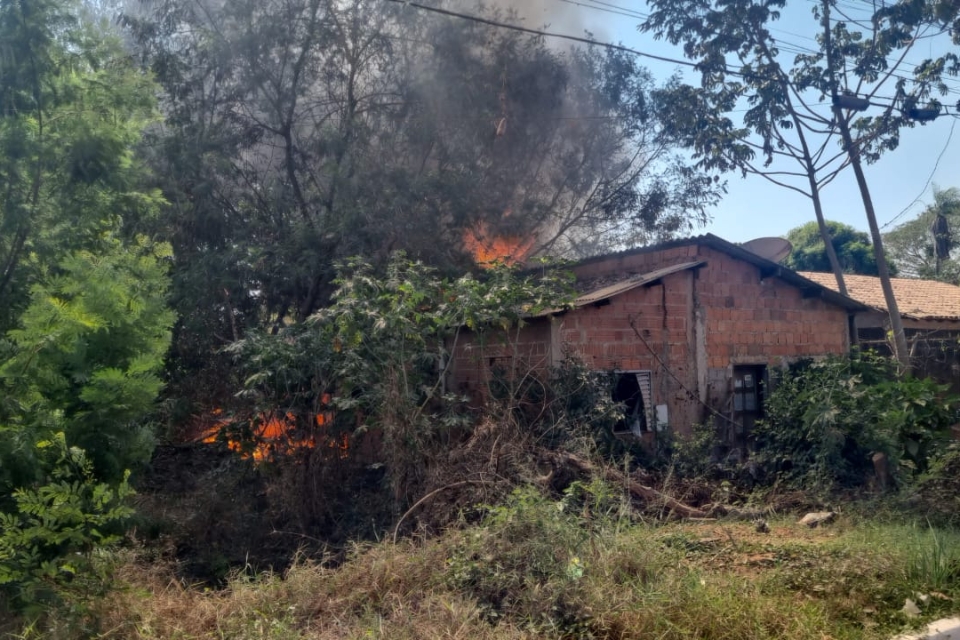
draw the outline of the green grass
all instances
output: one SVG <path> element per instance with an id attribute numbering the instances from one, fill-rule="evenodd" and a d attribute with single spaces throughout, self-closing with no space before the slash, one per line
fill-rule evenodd
<path id="1" fill-rule="evenodd" d="M 180 585 L 167 569 L 128 558 L 118 569 L 116 590 L 92 604 L 83 621 L 88 636 L 73 632 L 60 611 L 26 637 L 88 638 L 93 628 L 100 638 L 181 639 L 434 638 L 632 638 L 757 640 L 779 638 L 802 640 L 888 638 L 905 627 L 960 610 L 959 533 L 918 524 L 845 516 L 826 528 L 809 530 L 788 516 L 770 521 L 770 534 L 757 533 L 750 522 L 679 522 L 663 525 L 631 523 L 616 510 L 568 500 L 558 504 L 525 490 L 491 512 L 483 524 L 455 530 L 432 540 L 358 547 L 347 562 L 336 569 L 302 561 L 284 575 L 236 576 L 226 590 L 212 591 Z M 925 593 L 920 619 L 908 619 L 901 611 L 906 597 L 916 599 Z M 48 624 L 58 620 L 55 636 Z"/>

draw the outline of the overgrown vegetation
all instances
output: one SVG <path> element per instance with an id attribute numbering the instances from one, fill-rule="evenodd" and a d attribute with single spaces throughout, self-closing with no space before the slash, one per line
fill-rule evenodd
<path id="1" fill-rule="evenodd" d="M 850 513 L 828 529 L 807 529 L 790 518 L 771 518 L 770 533 L 758 533 L 750 522 L 673 523 L 657 527 L 631 520 L 621 506 L 627 498 L 618 488 L 589 482 L 552 499 L 531 488 L 519 489 L 498 506 L 488 507 L 482 522 L 425 540 L 355 546 L 346 562 L 335 567 L 302 560 L 283 575 L 236 573 L 225 589 L 213 591 L 181 585 L 159 564 L 142 564 L 131 554 L 117 575 L 118 587 L 83 618 L 86 631 L 108 638 L 430 638 L 717 638 L 758 639 L 885 638 L 916 621 L 902 612 L 906 597 L 918 601 L 922 620 L 948 612 L 959 595 L 956 558 L 947 563 L 929 558 L 957 544 L 956 532 L 895 523 Z M 69 639 L 70 622 L 60 617 L 27 638 L 55 632 Z"/>
<path id="2" fill-rule="evenodd" d="M 686 442 L 657 433 L 654 448 L 621 438 L 624 407 L 613 400 L 614 379 L 575 359 L 524 351 L 524 331 L 565 309 L 576 292 L 562 269 L 503 264 L 538 252 L 579 256 L 678 234 L 701 222 L 724 188 L 711 170 L 752 167 L 748 131 L 680 121 L 695 111 L 664 108 L 687 91 L 669 78 L 665 90 L 624 50 L 551 48 L 544 40 L 479 22 L 417 13 L 381 0 L 238 0 L 224 3 L 148 0 L 118 16 L 124 38 L 103 17 L 116 2 L 0 0 L 0 633 L 20 638 L 295 638 L 299 637 L 768 638 L 876 637 L 904 625 L 903 599 L 919 599 L 923 617 L 947 611 L 960 597 L 956 520 L 960 453 L 942 439 L 956 416 L 956 402 L 930 381 L 895 378 L 891 362 L 869 355 L 799 364 L 774 382 L 751 457 L 720 461 L 716 430 L 705 424 Z M 897 519 L 846 514 L 830 532 L 801 530 L 772 511 L 787 490 L 818 506 L 848 490 L 866 494 L 880 453 L 903 491 L 890 502 L 906 512 Z M 747 123 L 763 139 L 768 161 L 777 143 L 763 114 L 781 114 L 782 95 L 765 84 Z M 469 340 L 477 375 L 473 389 L 447 388 L 458 345 Z M 740 77 L 718 94 L 690 93 L 728 112 L 743 95 Z M 855 58 L 884 66 L 845 25 L 835 35 Z M 948 278 L 953 244 L 935 235 L 933 273 Z M 937 15 L 878 13 L 908 26 L 956 19 L 950 7 Z M 675 148 L 702 141 L 713 160 L 691 167 Z M 906 121 L 873 121 L 882 147 Z M 478 5 L 476 14 L 514 23 L 518 17 Z M 925 97 L 943 69 L 935 67 L 917 90 Z M 176 438 L 154 453 L 159 425 Z M 725 23 L 742 36 L 742 19 L 732 10 Z M 948 216 L 953 192 L 941 192 L 937 206 Z M 870 267 L 856 246 L 850 261 Z"/>
<path id="3" fill-rule="evenodd" d="M 863 485 L 873 474 L 873 455 L 886 455 L 892 477 L 904 483 L 926 470 L 932 457 L 949 439 L 949 427 L 957 420 L 957 398 L 947 395 L 946 388 L 929 379 L 895 378 L 890 360 L 868 353 L 859 353 L 852 356 L 794 365 L 773 381 L 766 407 L 766 417 L 755 431 L 756 453 L 751 459 L 764 472 L 789 485 L 825 493 L 838 488 Z"/>
<path id="4" fill-rule="evenodd" d="M 134 150 L 144 128 L 156 119 L 154 87 L 134 66 L 107 25 L 90 21 L 77 5 L 64 1 L 0 2 L 0 183 L 0 422 L 0 608 L 37 609 L 64 594 L 92 589 L 103 581 L 91 558 L 115 540 L 127 515 L 128 470 L 146 464 L 153 449 L 153 431 L 147 419 L 162 386 L 161 373 L 175 316 L 167 307 L 169 245 L 144 235 L 164 203 L 159 193 L 145 186 L 146 173 Z"/>

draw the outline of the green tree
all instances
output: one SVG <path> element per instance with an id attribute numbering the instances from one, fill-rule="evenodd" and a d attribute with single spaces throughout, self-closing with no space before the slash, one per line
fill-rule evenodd
<path id="1" fill-rule="evenodd" d="M 699 85 L 673 87 L 672 125 L 693 151 L 700 166 L 753 173 L 811 198 L 822 238 L 841 291 L 845 290 L 840 262 L 831 253 L 833 246 L 820 201 L 820 191 L 849 166 L 854 172 L 861 194 L 877 266 L 890 315 L 898 358 L 905 371 L 908 366 L 908 354 L 899 311 L 892 291 L 873 204 L 862 168 L 862 162 L 873 162 L 898 145 L 901 129 L 915 125 L 914 110 L 922 106 L 939 107 L 932 94 L 948 91 L 941 79 L 947 59 L 930 60 L 918 66 L 912 80 L 897 68 L 934 21 L 943 20 L 928 2 L 909 2 L 878 6 L 869 22 L 837 18 L 844 9 L 831 0 L 813 4 L 813 26 L 820 32 L 816 48 L 789 57 L 773 31 L 785 4 L 783 0 L 735 0 L 731 2 L 701 2 L 697 0 L 651 0 L 652 12 L 642 28 L 682 46 L 687 57 L 696 62 L 701 81 Z M 881 96 L 888 99 L 869 115 L 861 112 Z M 742 111 L 741 124 L 736 124 L 731 116 Z"/>
<path id="2" fill-rule="evenodd" d="M 947 282 L 960 283 L 960 189 L 952 188 L 944 190 L 934 189 L 934 202 L 928 206 L 914 219 L 900 225 L 885 235 L 884 240 L 890 254 L 902 268 L 903 274 L 910 277 L 942 280 Z M 947 231 L 941 234 L 939 253 L 933 229 L 941 216 L 941 224 Z"/>
<path id="3" fill-rule="evenodd" d="M 317 428 L 313 418 L 325 408 L 317 404 L 324 396 L 335 410 L 335 425 L 322 425 L 356 435 L 373 428 L 383 436 L 378 455 L 383 456 L 396 508 L 404 507 L 420 491 L 435 455 L 446 456 L 451 430 L 471 427 L 471 414 L 463 408 L 463 399 L 444 387 L 451 354 L 462 334 L 469 329 L 481 338 L 492 333 L 501 341 L 524 325 L 526 318 L 547 310 L 561 308 L 574 297 L 569 275 L 552 269 L 545 274 L 518 273 L 517 269 L 501 265 L 479 278 L 469 275 L 453 279 L 441 277 L 436 270 L 397 253 L 382 272 L 360 258 L 343 265 L 332 303 L 303 323 L 291 325 L 274 334 L 259 331 L 229 348 L 238 355 L 246 376 L 247 395 L 271 410 L 280 405 L 298 420 L 301 430 L 296 436 Z"/>
<path id="4" fill-rule="evenodd" d="M 163 86 L 166 127 L 155 141 L 153 163 L 173 206 L 169 229 L 175 251 L 175 302 L 183 320 L 173 350 L 182 378 L 194 389 L 202 375 L 222 394 L 225 363 L 215 354 L 250 328 L 279 327 L 288 319 L 305 319 L 330 301 L 336 261 L 359 255 L 381 265 L 398 249 L 450 273 L 474 267 L 467 240 L 473 234 L 532 240 L 532 250 L 574 253 L 602 234 L 616 245 L 679 233 L 702 220 L 721 187 L 679 161 L 671 137 L 659 127 L 652 78 L 629 56 L 592 50 L 559 52 L 539 39 L 470 22 L 422 14 L 376 0 L 345 3 L 328 0 L 243 0 L 213 5 L 182 0 L 150 0 L 141 14 L 124 18 L 144 60 Z"/>
<path id="5" fill-rule="evenodd" d="M 152 450 L 152 430 L 145 420 L 161 387 L 160 374 L 174 316 L 167 305 L 169 246 L 142 235 L 162 202 L 158 192 L 144 188 L 145 173 L 134 152 L 143 128 L 156 119 L 154 86 L 128 59 L 117 36 L 103 23 L 90 22 L 68 0 L 19 0 L 0 3 L 0 292 L 0 588 L 22 606 L 68 583 L 78 584 L 86 577 L 77 575 L 92 549 L 108 542 L 128 510 L 121 503 L 126 492 L 127 469 L 146 461 Z"/>
<path id="6" fill-rule="evenodd" d="M 73 579 L 69 556 L 88 551 L 110 537 L 97 527 L 116 523 L 127 512 L 116 500 L 126 489 L 126 469 L 146 461 L 152 450 L 152 431 L 144 422 L 161 388 L 160 374 L 174 317 L 167 305 L 169 246 L 138 233 L 151 225 L 163 201 L 157 191 L 143 187 L 147 176 L 134 151 L 144 128 L 156 119 L 154 85 L 130 63 L 118 39 L 103 23 L 92 23 L 68 0 L 18 0 L 0 3 L 0 305 L 0 585 L 20 603 L 30 600 L 33 586 Z M 56 455 L 50 455 L 51 443 L 58 443 Z"/>
<path id="7" fill-rule="evenodd" d="M 844 273 L 877 276 L 878 270 L 869 235 L 845 224 L 827 220 L 827 225 L 839 263 Z M 811 222 L 790 230 L 785 238 L 793 244 L 793 249 L 785 264 L 792 269 L 802 271 L 828 272 L 832 270 L 818 226 L 816 222 Z M 897 270 L 894 263 L 890 262 L 891 273 L 896 274 Z"/>
<path id="8" fill-rule="evenodd" d="M 135 423 L 150 407 L 159 387 L 158 372 L 168 342 L 172 315 L 165 307 L 169 248 L 136 234 L 156 217 L 162 200 L 158 192 L 143 188 L 145 173 L 134 152 L 143 129 L 156 118 L 153 84 L 128 61 L 117 36 L 100 25 L 81 19 L 77 7 L 66 0 L 22 0 L 0 4 L 0 32 L 5 54 L 0 59 L 0 178 L 5 186 L 0 193 L 0 363 L 2 456 L 9 457 L 2 469 L 30 470 L 28 442 L 48 437 L 53 430 L 66 432 L 68 444 L 86 446 L 101 476 L 119 478 L 125 464 L 144 457 L 143 437 Z M 31 475 L 5 478 L 4 494 Z"/>

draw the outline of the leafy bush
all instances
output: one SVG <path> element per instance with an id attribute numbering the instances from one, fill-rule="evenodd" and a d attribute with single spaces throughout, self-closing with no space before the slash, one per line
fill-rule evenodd
<path id="1" fill-rule="evenodd" d="M 565 502 L 556 503 L 545 498 L 533 487 L 515 490 L 503 505 L 490 508 L 483 525 L 468 532 L 465 541 L 447 561 L 446 579 L 449 587 L 476 600 L 487 620 L 508 619 L 520 626 L 553 633 L 560 637 L 576 637 L 576 632 L 584 630 L 588 615 L 580 603 L 578 584 L 588 569 L 582 560 L 589 549 L 590 533 L 576 509 L 567 508 L 579 499 L 571 494 Z"/>
<path id="2" fill-rule="evenodd" d="M 326 395 L 333 410 L 333 423 L 322 426 L 336 433 L 360 434 L 376 430 L 383 443 L 379 447 L 398 508 L 420 490 L 429 455 L 444 450 L 452 433 L 469 427 L 474 417 L 464 410 L 463 397 L 445 391 L 444 384 L 451 349 L 466 328 L 482 337 L 488 327 L 504 329 L 522 326 L 527 315 L 563 305 L 570 295 L 567 276 L 559 273 L 544 276 L 524 275 L 503 265 L 478 278 L 468 275 L 453 280 L 440 277 L 435 270 L 397 253 L 382 274 L 360 258 L 343 265 L 332 304 L 311 317 L 307 323 L 282 329 L 275 335 L 254 335 L 232 346 L 248 376 L 245 394 L 262 408 L 273 410 L 280 407 L 303 419 L 303 428 L 311 428 L 310 419 L 318 412 L 318 401 Z"/>
<path id="3" fill-rule="evenodd" d="M 604 453 L 611 454 L 619 452 L 623 445 L 612 435 L 617 422 L 623 418 L 623 407 L 612 400 L 613 380 L 611 374 L 590 369 L 578 358 L 568 354 L 557 367 L 552 368 L 544 383 L 546 408 L 537 414 L 537 418 L 530 426 L 544 444 L 552 448 L 578 443 L 589 448 L 597 448 Z"/>
<path id="4" fill-rule="evenodd" d="M 105 580 L 93 558 L 97 552 L 116 543 L 123 523 L 134 512 L 124 501 L 132 494 L 126 476 L 115 486 L 96 482 L 92 463 L 81 449 L 67 446 L 64 434 L 59 432 L 52 440 L 37 443 L 42 455 L 49 451 L 57 454 L 46 483 L 16 490 L 12 496 L 16 508 L 0 513 L 0 589 L 17 607 L 29 609 L 52 599 L 65 591 L 88 592 Z"/>
<path id="5" fill-rule="evenodd" d="M 814 362 L 807 361 L 796 364 L 776 379 L 766 404 L 766 417 L 755 429 L 757 451 L 753 461 L 787 483 L 815 490 L 827 490 L 840 486 L 857 486 L 864 482 L 872 468 L 872 453 L 885 453 L 893 471 L 903 468 L 908 474 L 925 469 L 933 453 L 946 436 L 956 399 L 947 396 L 945 388 L 930 380 L 892 378 L 892 362 L 877 355 L 866 353 Z"/>
<path id="6" fill-rule="evenodd" d="M 166 303 L 168 281 L 165 262 L 170 255 L 170 246 L 140 238 L 131 247 L 112 237 L 104 237 L 100 253 L 78 252 L 63 258 L 55 275 L 34 286 L 17 328 L 8 332 L 10 355 L 0 363 L 0 393 L 6 394 L 5 403 L 0 403 L 0 423 L 11 428 L 0 434 L 0 461 L 30 453 L 33 447 L 2 442 L 7 438 L 46 438 L 56 431 L 64 431 L 70 444 L 85 449 L 100 477 L 118 479 L 126 468 L 146 461 L 152 449 L 152 430 L 140 421 L 150 411 L 162 385 L 159 375 L 174 318 Z M 9 478 L 6 488 L 0 478 L 0 491 L 32 481 L 32 478 Z"/>
<path id="7" fill-rule="evenodd" d="M 919 510 L 932 520 L 949 522 L 955 526 L 960 520 L 960 443 L 954 442 L 945 447 L 931 459 L 927 469 L 917 478 L 916 489 Z"/>

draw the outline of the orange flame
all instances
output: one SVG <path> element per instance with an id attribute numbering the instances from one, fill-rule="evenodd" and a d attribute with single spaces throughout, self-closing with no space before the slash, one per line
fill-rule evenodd
<path id="1" fill-rule="evenodd" d="M 210 445 L 224 438 L 229 449 L 257 462 L 271 459 L 278 454 L 288 455 L 304 449 L 312 449 L 317 447 L 318 439 L 342 459 L 347 457 L 349 448 L 349 436 L 345 433 L 339 435 L 317 433 L 304 435 L 296 432 L 296 415 L 290 412 L 284 413 L 277 412 L 261 413 L 250 420 L 252 437 L 250 442 L 239 439 L 230 433 L 229 427 L 236 422 L 228 418 L 218 417 L 223 415 L 222 409 L 216 408 L 211 413 L 211 417 L 215 417 L 214 423 L 203 430 L 197 440 Z M 333 411 L 323 411 L 315 415 L 314 421 L 319 431 L 326 431 L 326 426 L 333 422 Z M 324 394 L 323 404 L 328 404 L 330 399 L 329 394 Z"/>
<path id="2" fill-rule="evenodd" d="M 495 263 L 500 262 L 511 265 L 521 262 L 531 253 L 536 238 L 525 239 L 513 236 L 491 236 L 485 223 L 480 221 L 472 230 L 468 230 L 464 233 L 463 242 L 465 249 L 473 255 L 476 262 L 482 266 L 490 266 Z"/>

